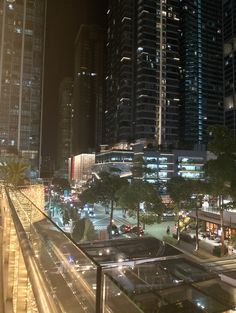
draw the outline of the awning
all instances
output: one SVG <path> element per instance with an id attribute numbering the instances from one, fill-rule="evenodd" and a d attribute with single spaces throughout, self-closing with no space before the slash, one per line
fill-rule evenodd
<path id="1" fill-rule="evenodd" d="M 220 225 L 220 215 L 215 213 L 199 210 L 198 212 L 198 216 L 199 220 L 203 220 L 209 222 L 219 225 Z M 236 229 L 236 224 L 231 222 L 230 220 L 224 220 L 224 226 L 234 228 Z M 189 214 L 190 217 L 195 218 L 196 218 L 196 211 L 191 211 Z"/>

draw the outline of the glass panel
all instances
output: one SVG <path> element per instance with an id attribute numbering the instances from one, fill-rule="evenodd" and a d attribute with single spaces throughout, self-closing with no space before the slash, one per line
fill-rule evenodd
<path id="1" fill-rule="evenodd" d="M 140 313 L 144 312 L 144 311 L 132 302 L 125 293 L 121 291 L 119 287 L 106 275 L 104 275 L 104 304 L 105 308 L 110 308 L 109 312 L 119 312 Z"/>
<path id="2" fill-rule="evenodd" d="M 28 199 L 19 191 L 10 192 L 11 198 L 18 214 L 18 216 L 27 234 L 30 241 L 38 263 L 42 273 L 44 273 L 48 287 L 54 300 L 63 311 L 68 313 L 87 312 L 95 313 L 95 301 L 97 269 L 96 265 L 56 226 L 53 222 Z"/>

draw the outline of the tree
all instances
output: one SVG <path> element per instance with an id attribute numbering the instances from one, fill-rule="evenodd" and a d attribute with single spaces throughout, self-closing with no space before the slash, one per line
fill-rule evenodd
<path id="1" fill-rule="evenodd" d="M 214 126 L 209 129 L 209 136 L 210 138 L 208 146 L 208 150 L 215 154 L 216 158 L 211 160 L 207 161 L 204 168 L 205 170 L 206 179 L 210 185 L 210 193 L 218 198 L 218 205 L 220 212 L 221 236 L 221 256 L 225 255 L 224 254 L 224 222 L 223 218 L 224 214 L 224 199 L 230 195 L 234 197 L 235 193 L 235 188 L 236 158 L 236 144 L 235 139 L 232 134 L 230 130 L 224 126 Z"/>
<path id="2" fill-rule="evenodd" d="M 167 191 L 171 198 L 174 203 L 175 207 L 174 207 L 177 214 L 177 239 L 179 242 L 180 238 L 180 216 L 181 210 L 184 210 L 186 206 L 186 202 L 188 202 L 190 198 L 191 194 L 191 191 L 190 182 L 179 176 L 180 177 L 172 177 L 167 183 Z"/>
<path id="3" fill-rule="evenodd" d="M 118 192 L 119 200 L 118 199 L 119 204 L 123 206 L 128 208 L 131 212 L 135 212 L 137 217 L 138 238 L 139 237 L 140 221 L 146 222 L 147 224 L 151 224 L 158 220 L 158 214 L 161 215 L 163 208 L 163 204 L 154 187 L 154 186 L 141 180 L 135 180 L 127 187 L 123 188 Z M 143 203 L 144 201 L 147 217 L 149 214 L 149 218 L 145 218 L 145 214 L 140 214 L 140 203 Z"/>
<path id="4" fill-rule="evenodd" d="M 3 161 L 0 162 L 0 171 L 2 179 L 7 183 L 5 184 L 10 184 L 17 188 L 22 181 L 22 180 L 26 178 L 26 171 L 28 168 L 28 164 L 23 160 L 19 158 L 14 158 L 9 160 Z"/>
<path id="5" fill-rule="evenodd" d="M 196 213 L 196 219 L 195 238 L 196 242 L 195 249 L 196 251 L 199 250 L 199 241 L 198 237 L 199 227 L 199 221 L 198 217 L 199 213 L 199 208 L 201 208 L 204 196 L 204 195 L 209 194 L 209 184 L 201 180 L 192 180 L 190 181 L 189 182 L 189 187 L 193 197 L 191 197 L 192 201 L 191 201 Z"/>
<path id="6" fill-rule="evenodd" d="M 133 180 L 142 179 L 144 175 L 145 169 L 144 165 L 144 161 L 142 155 L 138 154 L 135 154 L 133 158 L 133 164 L 131 168 L 131 169 Z"/>
<path id="7" fill-rule="evenodd" d="M 118 198 L 117 193 L 119 189 L 124 186 L 128 186 L 128 182 L 126 178 L 122 178 L 118 175 L 114 175 L 113 173 L 104 172 L 101 172 L 99 175 L 100 179 L 97 179 L 91 183 L 85 191 L 81 194 L 80 198 L 84 204 L 86 200 L 86 202 L 94 203 L 99 201 L 106 205 L 109 203 L 110 205 L 110 217 L 109 226 L 108 230 L 112 228 L 113 221 L 113 217 L 114 205 L 117 202 Z M 111 238 L 111 232 L 109 232 L 109 238 Z"/>
<path id="8" fill-rule="evenodd" d="M 135 154 L 133 160 L 133 164 L 131 168 L 131 169 L 133 180 L 141 180 L 141 179 L 145 181 L 146 176 L 150 174 L 154 173 L 155 170 L 152 169 L 148 167 L 148 166 L 145 162 L 143 156 L 139 154 Z"/>
<path id="9" fill-rule="evenodd" d="M 54 185 L 55 190 L 62 191 L 68 190 L 69 192 L 70 188 L 70 184 L 68 180 L 64 178 L 56 177 L 52 179 L 52 185 Z"/>
<path id="10" fill-rule="evenodd" d="M 62 217 L 63 221 L 63 224 L 64 226 L 69 223 L 70 218 L 69 215 L 67 208 L 66 210 L 64 210 Z"/>
<path id="11" fill-rule="evenodd" d="M 96 233 L 92 222 L 87 218 L 82 218 L 84 219 L 77 220 L 74 225 L 72 232 L 72 238 L 77 242 L 83 242 L 91 240 L 94 240 L 96 237 Z"/>

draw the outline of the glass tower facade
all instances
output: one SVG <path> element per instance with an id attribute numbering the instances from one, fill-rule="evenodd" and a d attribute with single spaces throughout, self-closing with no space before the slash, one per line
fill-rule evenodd
<path id="1" fill-rule="evenodd" d="M 105 113 L 106 121 L 106 143 L 110 144 L 125 141 L 148 141 L 160 146 L 177 146 L 183 143 L 192 145 L 196 143 L 203 143 L 207 141 L 207 126 L 223 123 L 223 63 L 222 40 L 222 1 L 200 0 L 141 0 L 137 1 L 129 0 L 109 0 L 108 17 L 108 30 L 107 47 L 108 51 L 106 84 L 107 100 Z"/>
<path id="2" fill-rule="evenodd" d="M 67 77 L 62 80 L 60 85 L 59 92 L 59 109 L 58 116 L 59 114 L 58 123 L 58 136 L 57 141 L 58 139 L 57 152 L 57 169 L 68 169 L 68 160 L 70 156 L 71 158 L 72 152 L 72 129 L 73 105 L 73 101 L 72 97 L 73 93 L 73 80 L 71 77 Z"/>
<path id="3" fill-rule="evenodd" d="M 191 143 L 204 143 L 207 139 L 207 130 L 208 126 L 223 123 L 223 90 L 222 37 L 222 0 L 211 1 L 201 0 L 183 0 L 181 3 L 181 54 L 182 58 L 181 71 L 181 120 L 180 127 L 182 140 Z"/>
<path id="4" fill-rule="evenodd" d="M 104 95 L 103 86 L 104 72 L 103 68 L 104 62 L 104 31 L 101 27 L 94 25 L 82 25 L 79 30 L 75 43 L 75 59 L 74 72 L 73 111 L 73 125 L 72 148 L 73 154 L 92 152 L 101 144 L 102 132 L 102 125 L 103 99 Z"/>
<path id="5" fill-rule="evenodd" d="M 1 27 L 0 36 L 0 118 L 0 146 L 1 152 L 7 151 L 8 149 L 17 151 L 31 161 L 32 166 L 38 167 L 41 143 L 41 111 L 44 43 L 45 9 L 45 2 L 41 0 L 0 0 L 0 23 Z"/>
<path id="6" fill-rule="evenodd" d="M 233 132 L 236 136 L 236 2 L 232 0 L 223 0 L 223 32 L 224 54 L 224 96 L 225 118 L 225 123 Z"/>
<path id="7" fill-rule="evenodd" d="M 0 104 L 0 146 L 1 154 L 8 151 L 17 151 L 31 161 L 32 166 L 38 167 L 41 143 L 41 117 L 43 68 L 44 46 L 45 8 L 45 2 L 41 0 L 1 0 L 0 3 Z"/>
<path id="8" fill-rule="evenodd" d="M 178 1 L 132 0 L 123 0 L 119 1 L 111 0 L 107 11 L 108 19 L 107 58 L 106 96 L 107 100 L 105 114 L 106 125 L 105 138 L 106 143 L 111 144 L 124 141 L 148 141 L 159 145 L 166 144 L 175 144 L 178 140 L 178 129 L 179 119 L 178 110 L 180 98 L 179 81 L 179 64 L 180 60 L 178 43 L 179 13 Z"/>

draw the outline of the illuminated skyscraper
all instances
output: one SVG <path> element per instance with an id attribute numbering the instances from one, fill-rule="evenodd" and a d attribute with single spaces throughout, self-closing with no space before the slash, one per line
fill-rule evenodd
<path id="1" fill-rule="evenodd" d="M 181 133 L 181 141 L 189 143 L 203 143 L 207 141 L 207 130 L 209 126 L 223 123 L 223 64 L 222 41 L 222 0 L 183 0 L 180 2 L 181 34 L 181 85 L 181 121 L 180 125 Z"/>
<path id="2" fill-rule="evenodd" d="M 43 70 L 44 48 L 45 8 L 45 0 L 0 0 L 0 68 L 0 150 L 2 154 L 11 151 L 17 151 L 27 159 L 30 160 L 32 166 L 38 169 L 41 147 L 41 127 L 42 105 L 42 92 Z"/>
<path id="3" fill-rule="evenodd" d="M 180 93 L 179 86 L 180 79 L 179 68 L 180 64 L 178 31 L 179 27 L 179 12 L 178 1 L 174 0 L 170 1 L 142 0 L 138 1 L 128 0 L 110 0 L 107 13 L 108 17 L 107 60 L 107 75 L 106 79 L 107 93 L 105 117 L 106 123 L 105 141 L 109 144 L 124 141 L 146 141 L 161 145 L 176 144 L 179 137 L 179 109 Z"/>
<path id="4" fill-rule="evenodd" d="M 106 95 L 106 104 L 105 117 L 106 123 L 105 142 L 109 144 L 125 141 L 138 141 L 151 142 L 156 145 L 167 146 L 173 145 L 203 143 L 207 140 L 206 133 L 208 126 L 223 123 L 223 96 L 222 11 L 222 0 L 181 0 L 119 0 L 110 0 L 107 13 L 108 21 Z"/>

